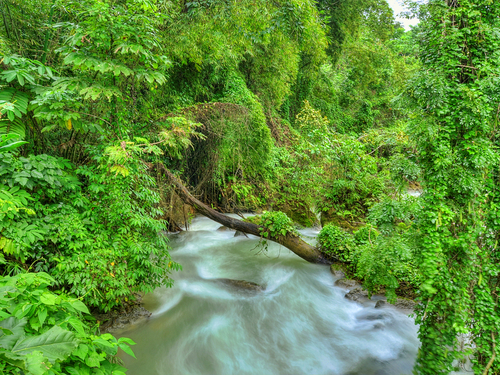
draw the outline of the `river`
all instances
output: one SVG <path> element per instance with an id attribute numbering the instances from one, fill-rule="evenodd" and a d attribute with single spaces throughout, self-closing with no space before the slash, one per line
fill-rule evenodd
<path id="1" fill-rule="evenodd" d="M 331 375 L 396 375 L 411 374 L 419 343 L 413 319 L 392 308 L 374 309 L 375 301 L 363 305 L 344 299 L 345 290 L 334 286 L 334 278 L 326 266 L 310 264 L 298 257 L 287 249 L 273 243 L 263 252 L 256 237 L 234 237 L 234 231 L 216 231 L 221 225 L 205 218 L 194 218 L 190 231 L 171 236 L 171 257 L 183 265 L 183 271 L 173 274 L 175 285 L 170 289 L 161 288 L 145 297 L 145 307 L 154 314 L 149 320 L 120 334 L 132 338 L 138 345 L 133 347 L 137 360 L 127 356 L 123 358 L 129 375 L 223 375 L 227 374 L 284 375 L 304 374 Z M 265 286 L 265 291 L 249 291 L 215 280 L 219 278 L 245 280 Z M 317 232 L 309 229 L 301 232 L 313 241 Z"/>

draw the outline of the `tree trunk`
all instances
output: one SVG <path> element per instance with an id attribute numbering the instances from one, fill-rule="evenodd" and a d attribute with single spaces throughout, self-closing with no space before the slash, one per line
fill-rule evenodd
<path id="1" fill-rule="evenodd" d="M 187 189 L 163 164 L 159 163 L 159 167 L 175 187 L 178 194 L 185 203 L 190 205 L 199 213 L 229 228 L 260 237 L 261 237 L 261 231 L 265 229 L 264 227 L 229 217 L 212 209 L 191 195 Z M 298 236 L 289 233 L 285 236 L 273 237 L 268 237 L 265 239 L 281 244 L 302 258 L 309 262 L 313 263 L 330 264 L 330 263 L 317 248 L 310 245 L 303 240 Z"/>

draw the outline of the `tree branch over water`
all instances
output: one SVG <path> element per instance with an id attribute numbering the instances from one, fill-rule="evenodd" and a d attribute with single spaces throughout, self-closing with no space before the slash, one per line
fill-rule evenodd
<path id="1" fill-rule="evenodd" d="M 229 217 L 212 209 L 191 195 L 187 189 L 178 178 L 173 175 L 162 163 L 157 163 L 158 167 L 175 187 L 178 194 L 185 203 L 191 206 L 199 213 L 229 228 L 260 237 L 264 227 L 256 224 L 246 222 Z M 286 236 L 269 237 L 265 238 L 284 246 L 305 260 L 312 263 L 331 264 L 316 247 L 310 245 L 298 236 L 288 232 Z"/>

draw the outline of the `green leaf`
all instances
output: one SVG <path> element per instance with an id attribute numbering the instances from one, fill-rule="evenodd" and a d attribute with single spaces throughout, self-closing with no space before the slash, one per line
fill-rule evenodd
<path id="1" fill-rule="evenodd" d="M 78 347 L 78 348 L 73 351 L 72 354 L 78 356 L 80 359 L 85 360 L 89 350 L 88 346 L 85 344 L 81 343 Z"/>
<path id="2" fill-rule="evenodd" d="M 120 337 L 118 340 L 119 343 L 128 343 L 130 345 L 136 345 L 136 344 L 132 339 L 125 337 Z"/>
<path id="3" fill-rule="evenodd" d="M 51 366 L 46 357 L 44 357 L 43 353 L 39 351 L 34 351 L 28 354 L 24 358 L 25 363 L 24 368 L 26 370 L 31 374 L 36 375 L 43 375 L 49 370 Z"/>
<path id="4" fill-rule="evenodd" d="M 0 146 L 0 153 L 7 152 L 11 151 L 23 145 L 29 143 L 25 141 L 18 141 L 2 146 Z"/>
<path id="5" fill-rule="evenodd" d="M 55 305 L 56 303 L 57 296 L 49 292 L 46 292 L 40 296 L 40 301 L 46 305 Z"/>
<path id="6" fill-rule="evenodd" d="M 25 82 L 24 78 L 22 74 L 18 73 L 17 76 L 18 81 L 21 86 L 24 86 Z"/>
<path id="7" fill-rule="evenodd" d="M 100 363 L 103 359 L 98 353 L 94 352 L 92 352 L 85 360 L 85 364 L 90 367 L 100 367 Z"/>
<path id="8" fill-rule="evenodd" d="M 121 349 L 127 354 L 135 358 L 137 358 L 136 357 L 131 348 L 125 343 L 119 342 L 118 344 Z"/>
<path id="9" fill-rule="evenodd" d="M 84 303 L 79 300 L 75 300 L 70 302 L 72 307 L 79 311 L 84 312 L 82 313 L 90 314 L 90 313 L 87 307 Z"/>
<path id="10" fill-rule="evenodd" d="M 72 316 L 68 319 L 67 320 L 69 323 L 79 334 L 84 335 L 85 335 L 85 330 L 84 332 L 83 324 L 80 320 L 73 316 Z"/>
<path id="11" fill-rule="evenodd" d="M 40 325 L 44 325 L 43 324 L 47 316 L 47 309 L 40 307 L 38 310 L 38 316 L 40 324 Z"/>
<path id="12" fill-rule="evenodd" d="M 32 177 L 41 178 L 39 179 L 43 178 L 43 174 L 36 170 L 32 170 L 31 173 L 31 175 Z"/>
<path id="13" fill-rule="evenodd" d="M 12 333 L 7 335 L 4 330 L 0 330 L 0 347 L 7 349 L 11 349 L 16 342 L 24 335 L 24 328 L 27 323 L 27 319 L 18 319 L 14 317 L 11 317 L 7 319 L 0 322 L 0 328 L 5 329 L 10 331 Z"/>
<path id="14" fill-rule="evenodd" d="M 19 355 L 26 355 L 35 351 L 40 351 L 43 355 L 47 357 L 49 361 L 53 363 L 57 360 L 63 360 L 67 358 L 77 345 L 78 343 L 73 332 L 65 330 L 58 326 L 55 326 L 46 332 L 37 336 L 30 336 L 20 340 L 16 343 L 12 349 L 12 353 Z"/>

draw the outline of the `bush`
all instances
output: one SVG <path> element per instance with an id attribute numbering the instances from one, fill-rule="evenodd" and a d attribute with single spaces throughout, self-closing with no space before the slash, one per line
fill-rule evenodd
<path id="1" fill-rule="evenodd" d="M 125 338 L 116 339 L 111 334 L 96 335 L 92 332 L 97 330 L 86 323 L 84 316 L 89 313 L 87 307 L 78 299 L 52 293 L 48 288 L 54 284 L 54 279 L 44 272 L 38 273 L 25 273 L 10 277 L 0 277 L 0 374 L 31 374 L 36 375 L 53 374 L 96 374 L 123 375 L 126 370 L 113 359 L 119 348 L 130 355 L 134 355 L 128 344 L 135 344 L 132 340 Z"/>
<path id="2" fill-rule="evenodd" d="M 277 211 L 278 212 L 264 212 L 259 218 L 258 224 L 265 228 L 261 231 L 261 235 L 266 238 L 270 236 L 276 238 L 282 236 L 286 236 L 288 233 L 297 234 L 292 221 L 285 213 Z"/>
<path id="3" fill-rule="evenodd" d="M 25 271 L 30 263 L 34 270 L 47 272 L 54 277 L 55 283 L 61 290 L 83 298 L 86 304 L 100 310 L 108 311 L 114 308 L 120 308 L 134 298 L 134 292 L 149 292 L 162 285 L 170 286 L 169 271 L 181 267 L 170 260 L 166 238 L 158 233 L 165 229 L 165 223 L 159 219 L 161 212 L 157 207 L 159 197 L 155 190 L 155 181 L 147 174 L 147 166 L 136 157 L 133 143 L 128 142 L 126 151 L 120 146 L 95 151 L 94 158 L 99 162 L 76 169 L 66 160 L 45 155 L 17 158 L 10 154 L 0 156 L 0 180 L 11 187 L 2 187 L 3 191 L 22 198 L 28 210 L 18 208 L 0 216 L 0 248 L 5 254 L 6 264 L 0 267 L 2 274 L 14 274 Z"/>
<path id="4" fill-rule="evenodd" d="M 347 232 L 341 228 L 333 224 L 327 224 L 321 231 L 318 236 L 321 252 L 331 259 L 348 263 L 352 262 L 356 246 L 353 235 Z"/>
<path id="5" fill-rule="evenodd" d="M 317 205 L 318 209 L 322 212 L 322 223 L 333 221 L 335 217 L 340 218 L 348 217 L 352 220 L 362 221 L 371 206 L 387 193 L 386 184 L 388 180 L 386 174 L 378 172 L 378 160 L 366 153 L 365 146 L 355 138 L 337 135 L 332 141 L 331 162 L 327 170 L 327 180 L 321 191 L 321 198 Z"/>
<path id="6" fill-rule="evenodd" d="M 379 234 L 379 233 L 376 228 L 372 225 L 368 224 L 364 226 L 355 231 L 354 232 L 354 237 L 356 245 L 361 246 L 361 245 L 370 244 L 378 238 Z"/>
<path id="7" fill-rule="evenodd" d="M 421 280 L 414 254 L 418 235 L 412 227 L 413 222 L 417 220 L 420 208 L 417 197 L 405 196 L 398 200 L 387 198 L 373 206 L 369 214 L 370 224 L 362 228 L 354 234 L 359 245 L 356 262 L 357 276 L 364 280 L 364 284 L 371 292 L 382 287 L 386 289 L 388 299 L 393 301 L 396 297 L 396 289 L 404 285 L 410 289 L 417 289 Z"/>

